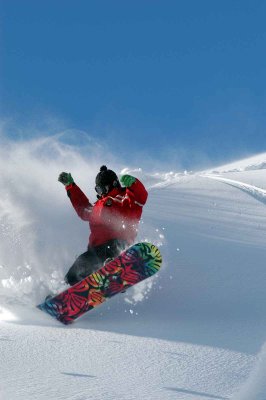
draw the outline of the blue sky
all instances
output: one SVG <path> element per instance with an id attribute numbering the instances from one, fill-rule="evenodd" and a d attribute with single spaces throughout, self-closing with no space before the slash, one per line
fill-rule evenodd
<path id="1" fill-rule="evenodd" d="M 1 20 L 1 105 L 0 118 L 14 121 L 22 130 L 25 136 L 34 134 L 34 129 L 41 127 L 50 135 L 61 129 L 80 130 L 100 141 L 104 141 L 120 157 L 131 162 L 147 159 L 164 161 L 172 167 L 181 163 L 184 168 L 194 168 L 203 163 L 217 164 L 237 158 L 266 150 L 265 130 L 266 80 L 266 2 L 238 0 L 128 1 L 48 0 L 44 1 L 28 0 L 2 0 L 0 4 Z"/>

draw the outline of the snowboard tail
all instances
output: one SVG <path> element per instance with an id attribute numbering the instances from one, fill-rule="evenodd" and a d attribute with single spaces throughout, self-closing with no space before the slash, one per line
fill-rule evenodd
<path id="1" fill-rule="evenodd" d="M 146 279 L 155 274 L 161 268 L 162 258 L 159 250 L 154 244 L 144 242 L 133 245 L 122 253 L 116 258 L 108 263 L 100 269 L 56 296 L 48 299 L 37 306 L 41 310 L 46 312 L 64 324 L 69 324 L 88 311 L 100 305 L 109 298 Z"/>

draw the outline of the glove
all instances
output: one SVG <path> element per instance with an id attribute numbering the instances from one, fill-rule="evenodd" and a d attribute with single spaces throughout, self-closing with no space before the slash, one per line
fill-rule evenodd
<path id="1" fill-rule="evenodd" d="M 71 173 L 63 172 L 59 175 L 58 180 L 58 181 L 65 185 L 66 186 L 71 184 L 75 182 L 74 181 L 71 175 Z"/>
<path id="2" fill-rule="evenodd" d="M 121 183 L 126 187 L 130 187 L 132 184 L 136 182 L 136 178 L 130 175 L 122 175 L 122 177 L 120 179 Z"/>

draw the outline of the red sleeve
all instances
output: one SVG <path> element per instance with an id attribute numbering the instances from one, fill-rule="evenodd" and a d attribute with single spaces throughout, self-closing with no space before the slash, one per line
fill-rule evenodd
<path id="1" fill-rule="evenodd" d="M 90 203 L 88 198 L 87 197 L 78 186 L 74 183 L 67 186 L 66 187 L 67 193 L 74 208 L 78 215 L 82 220 L 89 221 L 93 206 Z"/>
<path id="2" fill-rule="evenodd" d="M 148 193 L 143 184 L 136 178 L 136 181 L 130 187 L 126 189 L 126 193 L 130 199 L 130 200 L 135 202 L 137 205 L 144 206 L 145 202 L 146 203 L 148 195 Z"/>

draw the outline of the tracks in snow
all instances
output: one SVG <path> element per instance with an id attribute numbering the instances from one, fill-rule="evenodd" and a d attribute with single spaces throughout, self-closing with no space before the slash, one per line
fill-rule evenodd
<path id="1" fill-rule="evenodd" d="M 254 198 L 258 201 L 263 202 L 261 203 L 266 204 L 266 190 L 257 187 L 249 184 L 243 183 L 242 182 L 222 177 L 215 175 L 202 174 L 201 177 L 212 179 L 218 181 L 220 181 L 228 185 L 232 186 L 241 190 Z"/>

